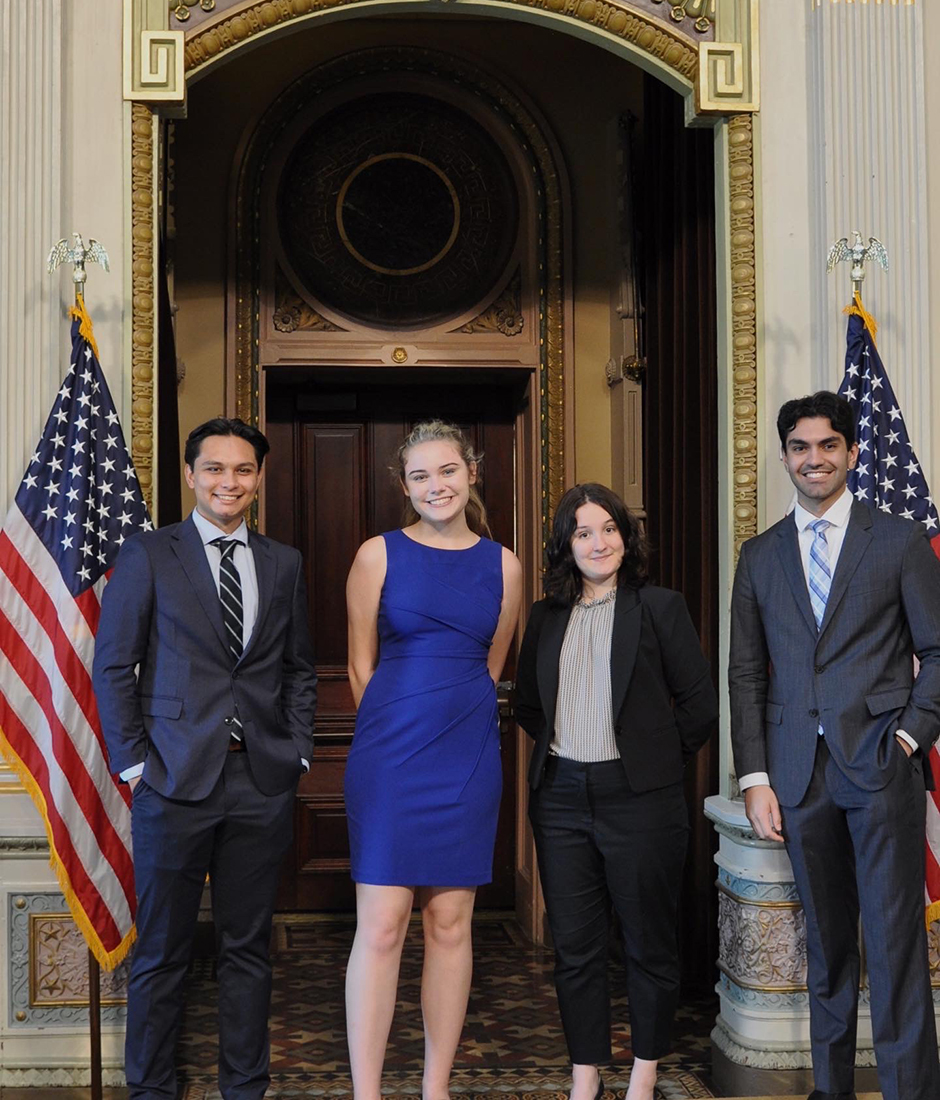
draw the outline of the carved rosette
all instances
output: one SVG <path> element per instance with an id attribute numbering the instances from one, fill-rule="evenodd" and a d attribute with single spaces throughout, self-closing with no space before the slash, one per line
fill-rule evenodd
<path id="1" fill-rule="evenodd" d="M 699 60 L 697 48 L 658 25 L 654 19 L 643 17 L 624 5 L 603 0 L 510 0 L 520 6 L 540 9 L 597 27 L 632 44 L 670 67 L 691 83 L 696 80 Z M 213 61 L 223 53 L 239 46 L 247 40 L 297 18 L 354 4 L 362 0 L 258 0 L 228 17 L 195 29 L 186 42 L 184 65 L 187 73 Z"/>
<path id="2" fill-rule="evenodd" d="M 509 337 L 515 336 L 522 332 L 524 325 L 524 318 L 521 306 L 521 275 L 518 270 L 511 280 L 490 306 L 476 317 L 460 327 L 457 331 L 465 333 L 497 333 Z"/>
<path id="3" fill-rule="evenodd" d="M 751 903 L 719 890 L 719 969 L 741 988 L 765 992 L 796 992 L 806 990 L 806 934 L 804 913 L 798 903 Z"/>
<path id="4" fill-rule="evenodd" d="M 733 512 L 735 561 L 744 541 L 757 534 L 758 517 L 757 482 L 758 448 L 757 342 L 757 316 L 755 237 L 754 144 L 752 118 L 750 114 L 737 114 L 729 120 L 728 167 L 730 207 L 731 283 L 733 397 Z"/>
<path id="5" fill-rule="evenodd" d="M 275 330 L 285 334 L 297 331 L 344 331 L 325 318 L 297 293 L 278 266 L 275 278 L 275 304 L 272 321 Z"/>
<path id="6" fill-rule="evenodd" d="M 131 115 L 131 154 L 132 326 L 132 397 L 131 454 L 146 504 L 153 514 L 154 404 L 154 117 L 150 107 L 134 102 Z"/>

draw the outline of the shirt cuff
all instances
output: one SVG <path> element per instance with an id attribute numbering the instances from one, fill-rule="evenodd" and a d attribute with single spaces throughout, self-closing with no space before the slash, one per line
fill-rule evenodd
<path id="1" fill-rule="evenodd" d="M 764 772 L 757 772 L 748 774 L 739 778 L 738 783 L 740 790 L 744 791 L 751 787 L 759 785 L 765 785 L 770 786 L 770 781 L 768 773 Z"/>
<path id="2" fill-rule="evenodd" d="M 144 769 L 144 763 L 139 763 L 121 771 L 118 776 L 122 781 L 127 782 L 131 779 L 141 776 Z"/>
<path id="3" fill-rule="evenodd" d="M 309 763 L 305 758 L 301 757 L 301 762 L 303 766 L 305 773 L 309 771 L 310 767 Z"/>
<path id="4" fill-rule="evenodd" d="M 902 738 L 913 750 L 915 752 L 919 751 L 920 747 L 913 737 L 905 731 L 901 729 L 897 729 L 895 732 L 895 736 Z"/>

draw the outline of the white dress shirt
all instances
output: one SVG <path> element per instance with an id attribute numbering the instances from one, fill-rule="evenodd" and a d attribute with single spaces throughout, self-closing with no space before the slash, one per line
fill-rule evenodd
<path id="1" fill-rule="evenodd" d="M 838 561 L 844 541 L 854 500 L 852 493 L 846 487 L 842 494 L 827 510 L 823 516 L 816 516 L 797 503 L 793 513 L 798 532 L 800 554 L 807 590 L 809 586 L 810 551 L 815 535 L 811 525 L 819 519 L 825 519 L 830 525 L 825 531 L 828 548 L 829 575 L 834 579 Z M 758 785 L 770 785 L 769 775 L 764 772 L 755 772 L 739 778 L 739 788 L 743 791 L 750 787 Z M 914 739 L 903 730 L 897 729 L 896 734 L 901 737 L 916 751 L 919 747 Z"/>

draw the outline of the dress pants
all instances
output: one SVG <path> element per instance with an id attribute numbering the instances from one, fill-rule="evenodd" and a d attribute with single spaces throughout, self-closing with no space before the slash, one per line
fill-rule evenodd
<path id="1" fill-rule="evenodd" d="M 190 958 L 201 896 L 208 872 L 216 934 L 219 1007 L 219 1087 L 225 1099 L 261 1100 L 270 1081 L 268 1021 L 271 989 L 270 938 L 279 864 L 291 841 L 294 789 L 275 796 L 262 795 L 251 777 L 247 752 L 229 752 L 217 784 L 208 797 L 195 803 L 167 799 L 141 780 L 133 794 L 132 829 L 137 897 L 137 943 L 132 957 L 128 991 L 125 1067 L 130 1097 L 173 1100 L 177 1093 L 175 1049 L 183 1008 L 183 985 Z"/>
<path id="2" fill-rule="evenodd" d="M 873 1036 L 879 1080 L 884 1100 L 936 1100 L 940 1095 L 940 1070 L 928 967 L 924 907 L 925 843 L 925 790 L 920 754 L 909 759 L 897 743 L 887 747 L 896 754 L 894 774 L 884 788 L 874 791 L 861 790 L 842 773 L 820 736 L 810 787 L 797 807 L 781 807 L 784 834 L 806 920 L 812 1055 L 816 1088 L 825 1093 L 853 1093 L 859 977 L 858 923 L 860 911 L 870 988 Z"/>
<path id="3" fill-rule="evenodd" d="M 634 1055 L 653 1061 L 670 1052 L 672 1021 L 678 998 L 680 972 L 677 947 L 677 901 L 689 830 L 682 784 L 635 794 L 628 786 L 621 761 L 582 763 L 550 756 L 541 785 L 531 793 L 529 811 L 535 837 L 541 881 L 556 954 L 555 983 L 566 1040 L 572 1063 L 592 1064 L 610 1061 L 610 1002 L 607 977 L 609 920 L 611 902 L 622 927 Z"/>

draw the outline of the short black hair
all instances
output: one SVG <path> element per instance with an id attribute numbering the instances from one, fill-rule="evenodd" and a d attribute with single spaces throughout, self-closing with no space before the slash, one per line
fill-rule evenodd
<path id="1" fill-rule="evenodd" d="M 254 450 L 260 472 L 264 459 L 271 447 L 266 437 L 260 430 L 238 418 L 217 417 L 207 421 L 193 429 L 187 438 L 184 449 L 184 462 L 193 470 L 203 441 L 210 436 L 236 436 L 249 442 Z"/>
<path id="2" fill-rule="evenodd" d="M 856 428 L 855 415 L 849 402 L 843 397 L 831 391 L 822 390 L 810 395 L 788 401 L 781 406 L 777 419 L 777 428 L 782 449 L 786 449 L 786 439 L 799 420 L 805 418 L 824 418 L 828 419 L 834 431 L 844 437 L 848 450 L 856 443 Z"/>
<path id="3" fill-rule="evenodd" d="M 618 495 L 604 485 L 597 483 L 583 483 L 570 488 L 562 497 L 555 513 L 547 549 L 547 567 L 544 580 L 544 591 L 554 606 L 571 607 L 581 598 L 583 588 L 581 573 L 576 564 L 571 544 L 577 526 L 576 511 L 585 503 L 595 503 L 609 514 L 616 525 L 624 543 L 624 557 L 618 573 L 617 587 L 641 588 L 647 581 L 649 552 L 646 539 L 637 519 Z"/>

